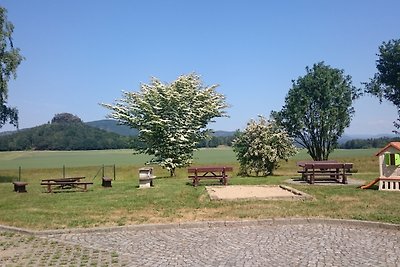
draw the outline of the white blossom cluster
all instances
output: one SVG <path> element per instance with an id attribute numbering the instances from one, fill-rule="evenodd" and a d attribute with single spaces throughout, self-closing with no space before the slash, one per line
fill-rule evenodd
<path id="1" fill-rule="evenodd" d="M 123 92 L 123 98 L 117 101 L 115 105 L 107 104 L 101 104 L 112 111 L 109 117 L 115 119 L 120 123 L 139 130 L 139 138 L 146 146 L 138 148 L 139 152 L 154 155 L 153 162 L 167 168 L 173 176 L 176 168 L 188 166 L 192 162 L 193 153 L 199 141 L 207 135 L 206 126 L 213 118 L 227 116 L 224 110 L 227 106 L 225 96 L 216 92 L 217 85 L 207 87 L 203 86 L 199 76 L 193 73 L 188 75 L 183 75 L 168 85 L 153 77 L 149 84 L 141 84 L 140 92 Z"/>
<path id="2" fill-rule="evenodd" d="M 298 152 L 293 143 L 293 139 L 289 137 L 286 131 L 276 125 L 275 121 L 268 121 L 263 116 L 259 116 L 259 121 L 251 120 L 244 131 L 237 136 L 233 142 L 233 147 L 240 165 L 240 171 L 242 175 L 250 175 L 253 173 L 258 176 L 259 174 L 266 175 L 272 174 L 273 170 L 277 169 L 280 160 L 287 160 Z"/>

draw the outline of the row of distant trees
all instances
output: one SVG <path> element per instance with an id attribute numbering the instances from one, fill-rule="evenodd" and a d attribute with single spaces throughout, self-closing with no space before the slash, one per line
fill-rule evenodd
<path id="1" fill-rule="evenodd" d="M 359 139 L 355 139 L 349 140 L 344 143 L 340 145 L 340 148 L 345 149 L 359 149 L 378 148 L 382 148 L 386 146 L 389 142 L 399 142 L 400 138 L 398 137 L 388 138 L 390 137 L 383 137 L 379 138 Z"/>

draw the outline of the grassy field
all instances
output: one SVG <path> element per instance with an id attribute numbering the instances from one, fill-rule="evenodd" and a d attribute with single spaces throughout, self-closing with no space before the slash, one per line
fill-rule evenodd
<path id="1" fill-rule="evenodd" d="M 279 217 L 321 217 L 355 219 L 400 223 L 400 192 L 382 192 L 375 189 L 362 190 L 354 186 L 289 185 L 314 196 L 315 200 L 299 201 L 216 201 L 210 201 L 205 191 L 206 182 L 195 188 L 191 186 L 186 177 L 186 169 L 179 169 L 175 178 L 168 177 L 168 171 L 155 167 L 155 187 L 147 190 L 138 189 L 138 170 L 149 157 L 141 155 L 134 155 L 128 150 L 107 151 L 55 152 L 0 152 L 0 208 L 0 224 L 39 229 L 125 225 L 147 223 L 160 223 L 211 220 L 257 219 Z M 296 161 L 308 158 L 304 150 L 287 162 L 283 162 L 273 177 L 239 177 L 235 174 L 238 168 L 234 153 L 228 148 L 224 149 L 202 149 L 195 153 L 195 165 L 226 164 L 233 165 L 235 172 L 229 184 L 285 184 L 286 180 L 297 175 Z M 357 171 L 352 178 L 368 181 L 378 176 L 378 161 L 374 154 L 376 150 L 338 150 L 331 157 L 346 162 L 353 162 Z M 40 184 L 41 179 L 52 177 L 62 177 L 62 165 L 66 165 L 66 176 L 82 175 L 95 184 L 86 192 L 57 193 L 51 194 L 45 193 Z M 102 164 L 108 165 L 116 164 L 116 178 L 112 188 L 102 188 L 100 176 L 94 178 Z M 13 193 L 10 181 L 18 178 L 18 166 L 22 166 L 22 180 L 29 182 L 27 187 L 28 193 L 24 194 Z M 110 167 L 105 174 L 111 176 Z"/>
<path id="2" fill-rule="evenodd" d="M 50 151 L 0 152 L 0 170 L 18 169 L 18 167 L 25 169 L 62 168 L 64 165 L 68 167 L 83 167 L 92 166 L 111 165 L 115 164 L 119 166 L 138 165 L 142 165 L 151 158 L 149 156 L 141 154 L 134 154 L 132 150 L 104 150 L 100 151 Z M 217 149 L 201 149 L 196 151 L 194 155 L 194 160 L 196 164 L 210 164 L 235 163 L 236 159 L 235 155 L 231 148 L 219 148 Z M 356 160 L 360 158 L 370 158 L 374 159 L 373 155 L 378 151 L 375 149 L 360 149 L 358 150 L 337 150 L 332 154 L 331 158 L 342 159 L 352 159 Z M 296 160 L 310 159 L 305 150 L 301 150 L 297 155 L 291 159 Z"/>

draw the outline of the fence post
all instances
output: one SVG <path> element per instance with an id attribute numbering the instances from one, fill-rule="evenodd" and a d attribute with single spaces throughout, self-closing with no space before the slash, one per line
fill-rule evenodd
<path id="1" fill-rule="evenodd" d="M 105 169 L 104 163 L 102 166 L 102 177 L 104 177 L 105 172 L 104 167 Z"/>

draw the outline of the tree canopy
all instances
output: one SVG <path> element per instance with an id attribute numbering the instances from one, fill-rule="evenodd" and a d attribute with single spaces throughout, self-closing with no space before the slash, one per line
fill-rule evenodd
<path id="1" fill-rule="evenodd" d="M 11 107 L 7 106 L 8 92 L 8 83 L 11 77 L 16 78 L 16 74 L 17 68 L 20 64 L 24 58 L 20 54 L 20 49 L 14 47 L 12 37 L 14 26 L 12 23 L 7 20 L 7 11 L 4 7 L 0 7 L 0 129 L 8 120 L 11 125 L 18 126 L 18 111 L 15 107 Z"/>
<path id="2" fill-rule="evenodd" d="M 240 173 L 243 175 L 248 175 L 254 173 L 258 176 L 259 174 L 266 175 L 272 174 L 275 169 L 277 169 L 281 160 L 286 160 L 297 153 L 297 149 L 293 144 L 293 139 L 289 137 L 286 131 L 280 127 L 273 121 L 267 121 L 264 117 L 260 116 L 258 121 L 252 120 L 248 123 L 246 128 L 243 133 L 239 133 L 233 142 L 233 147 L 240 165 Z"/>
<path id="3" fill-rule="evenodd" d="M 312 68 L 306 67 L 306 75 L 295 80 L 285 99 L 285 104 L 280 112 L 272 112 L 271 115 L 277 122 L 285 128 L 291 137 L 294 137 L 296 142 L 307 150 L 311 157 L 315 160 L 327 160 L 330 154 L 338 144 L 338 140 L 343 133 L 345 128 L 349 126 L 354 112 L 352 105 L 352 101 L 358 97 L 358 89 L 352 86 L 351 77 L 344 74 L 343 70 L 336 69 L 324 64 L 324 62 L 314 64 Z"/>
<path id="4" fill-rule="evenodd" d="M 175 169 L 190 165 L 193 157 L 193 152 L 199 142 L 207 136 L 208 132 L 206 128 L 208 124 L 213 118 L 227 116 L 224 110 L 227 106 L 224 96 L 216 92 L 217 85 L 203 86 L 200 77 L 194 73 L 187 75 L 182 75 L 170 84 L 161 82 L 158 78 L 153 78 L 149 84 L 141 84 L 139 92 L 123 92 L 123 97 L 114 104 L 101 104 L 112 111 L 109 117 L 115 119 L 123 124 L 139 130 L 139 139 L 145 145 L 137 148 L 138 151 L 154 156 L 152 162 L 156 163 L 169 170 L 171 175 L 175 175 Z"/>
<path id="5" fill-rule="evenodd" d="M 379 98 L 379 100 L 385 99 L 392 103 L 397 107 L 398 111 L 398 117 L 397 122 L 394 122 L 394 126 L 398 129 L 400 128 L 400 39 L 395 40 L 391 40 L 387 42 L 383 42 L 379 49 L 379 54 L 377 54 L 378 58 L 376 62 L 376 66 L 378 71 L 374 76 L 369 82 L 365 83 L 366 86 L 365 91 Z"/>

